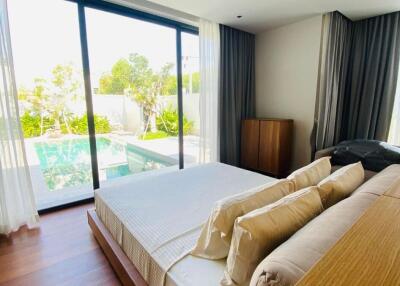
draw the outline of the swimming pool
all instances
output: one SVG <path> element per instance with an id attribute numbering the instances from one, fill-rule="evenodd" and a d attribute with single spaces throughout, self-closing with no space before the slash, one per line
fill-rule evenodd
<path id="1" fill-rule="evenodd" d="M 40 165 L 41 170 L 48 188 L 51 191 L 66 188 L 93 184 L 92 183 L 91 159 L 89 141 L 87 138 L 78 138 L 76 139 L 60 139 L 43 142 L 36 142 L 34 146 Z M 97 154 L 99 169 L 99 176 L 101 181 L 164 167 L 173 165 L 174 164 L 171 160 L 167 160 L 131 144 L 122 144 L 107 138 L 100 137 L 96 139 Z"/>

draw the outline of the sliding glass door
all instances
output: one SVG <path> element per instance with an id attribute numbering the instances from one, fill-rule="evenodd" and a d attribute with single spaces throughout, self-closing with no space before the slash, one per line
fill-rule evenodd
<path id="1" fill-rule="evenodd" d="M 61 0 L 38 0 L 34 1 L 18 0 L 8 1 L 11 36 L 18 93 L 20 117 L 24 136 L 28 162 L 31 174 L 38 207 L 42 209 L 92 196 L 93 188 L 90 150 L 89 146 L 83 76 L 82 67 L 78 17 L 76 4 Z"/>
<path id="2" fill-rule="evenodd" d="M 199 40 L 197 35 L 182 32 L 182 81 L 183 128 L 184 141 L 183 139 L 184 161 L 186 166 L 198 163 L 199 161 L 199 151 L 200 119 L 199 103 L 200 97 L 200 83 L 199 60 Z"/>
<path id="3" fill-rule="evenodd" d="M 118 177 L 171 166 L 177 168 L 179 159 L 177 99 L 176 86 L 176 33 L 175 29 L 95 9 L 85 8 L 89 58 L 95 127 L 99 178 L 100 182 Z"/>
<path id="4" fill-rule="evenodd" d="M 22 128 L 37 201 L 39 210 L 92 197 L 93 189 L 110 184 L 126 176 L 142 174 L 149 170 L 183 168 L 185 164 L 197 163 L 199 123 L 198 113 L 199 87 L 198 60 L 198 38 L 196 29 L 181 23 L 99 0 L 66 1 L 62 0 L 11 0 L 9 4 L 10 25 L 13 47 Z"/>

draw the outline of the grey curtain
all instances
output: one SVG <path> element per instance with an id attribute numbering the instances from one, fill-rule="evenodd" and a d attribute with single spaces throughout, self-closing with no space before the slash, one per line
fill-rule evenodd
<path id="1" fill-rule="evenodd" d="M 337 12 L 328 14 L 329 18 L 325 45 L 322 49 L 323 53 L 320 60 L 320 70 L 316 109 L 316 122 L 315 140 L 311 139 L 317 150 L 336 145 L 339 141 L 357 139 L 373 139 L 383 141 L 387 140 L 395 96 L 399 66 L 400 46 L 400 12 L 383 15 L 356 22 L 352 22 Z"/>
<path id="2" fill-rule="evenodd" d="M 320 57 L 319 81 L 318 86 L 316 121 L 315 142 L 317 151 L 337 144 L 340 140 L 340 130 L 342 122 L 342 113 L 345 94 L 346 81 L 349 59 L 351 45 L 352 25 L 351 21 L 338 12 L 334 12 L 324 16 L 324 24 L 322 48 L 323 52 Z"/>
<path id="3" fill-rule="evenodd" d="M 241 122 L 242 119 L 254 117 L 255 113 L 255 35 L 235 29 L 224 25 L 220 25 L 220 83 L 219 87 L 220 111 L 220 158 L 221 162 L 238 166 L 240 163 Z"/>
<path id="4" fill-rule="evenodd" d="M 374 139 L 383 141 L 387 140 L 394 103 L 399 65 L 400 47 L 400 12 L 396 12 L 360 21 L 354 23 L 354 33 L 352 41 L 349 72 L 346 89 L 346 99 L 343 112 L 343 120 L 341 136 L 341 140 L 356 139 Z"/>

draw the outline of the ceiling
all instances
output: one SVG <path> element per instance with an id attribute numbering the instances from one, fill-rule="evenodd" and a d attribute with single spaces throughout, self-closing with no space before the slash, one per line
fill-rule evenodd
<path id="1" fill-rule="evenodd" d="M 338 10 L 351 19 L 356 20 L 369 17 L 400 10 L 400 0 L 149 0 L 150 2 L 202 18 L 227 25 L 250 32 L 255 33 L 285 25 L 316 15 L 327 12 Z M 240 14 L 242 18 L 236 18 Z"/>

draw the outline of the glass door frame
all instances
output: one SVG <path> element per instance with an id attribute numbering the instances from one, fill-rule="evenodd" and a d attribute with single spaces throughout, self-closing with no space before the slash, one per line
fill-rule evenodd
<path id="1" fill-rule="evenodd" d="M 108 2 L 101 0 L 66 0 L 66 1 L 77 3 L 78 13 L 82 60 L 85 91 L 85 96 L 87 112 L 89 140 L 90 145 L 93 187 L 94 189 L 98 189 L 100 185 L 98 166 L 94 117 L 92 96 L 91 81 L 90 64 L 88 44 L 87 35 L 85 8 L 91 8 L 115 14 L 172 28 L 176 30 L 176 49 L 177 71 L 177 93 L 178 121 L 179 131 L 178 135 L 179 145 L 179 169 L 184 169 L 183 116 L 182 69 L 182 32 L 197 35 L 199 34 L 198 28 L 190 25 L 166 18 L 131 8 Z"/>

